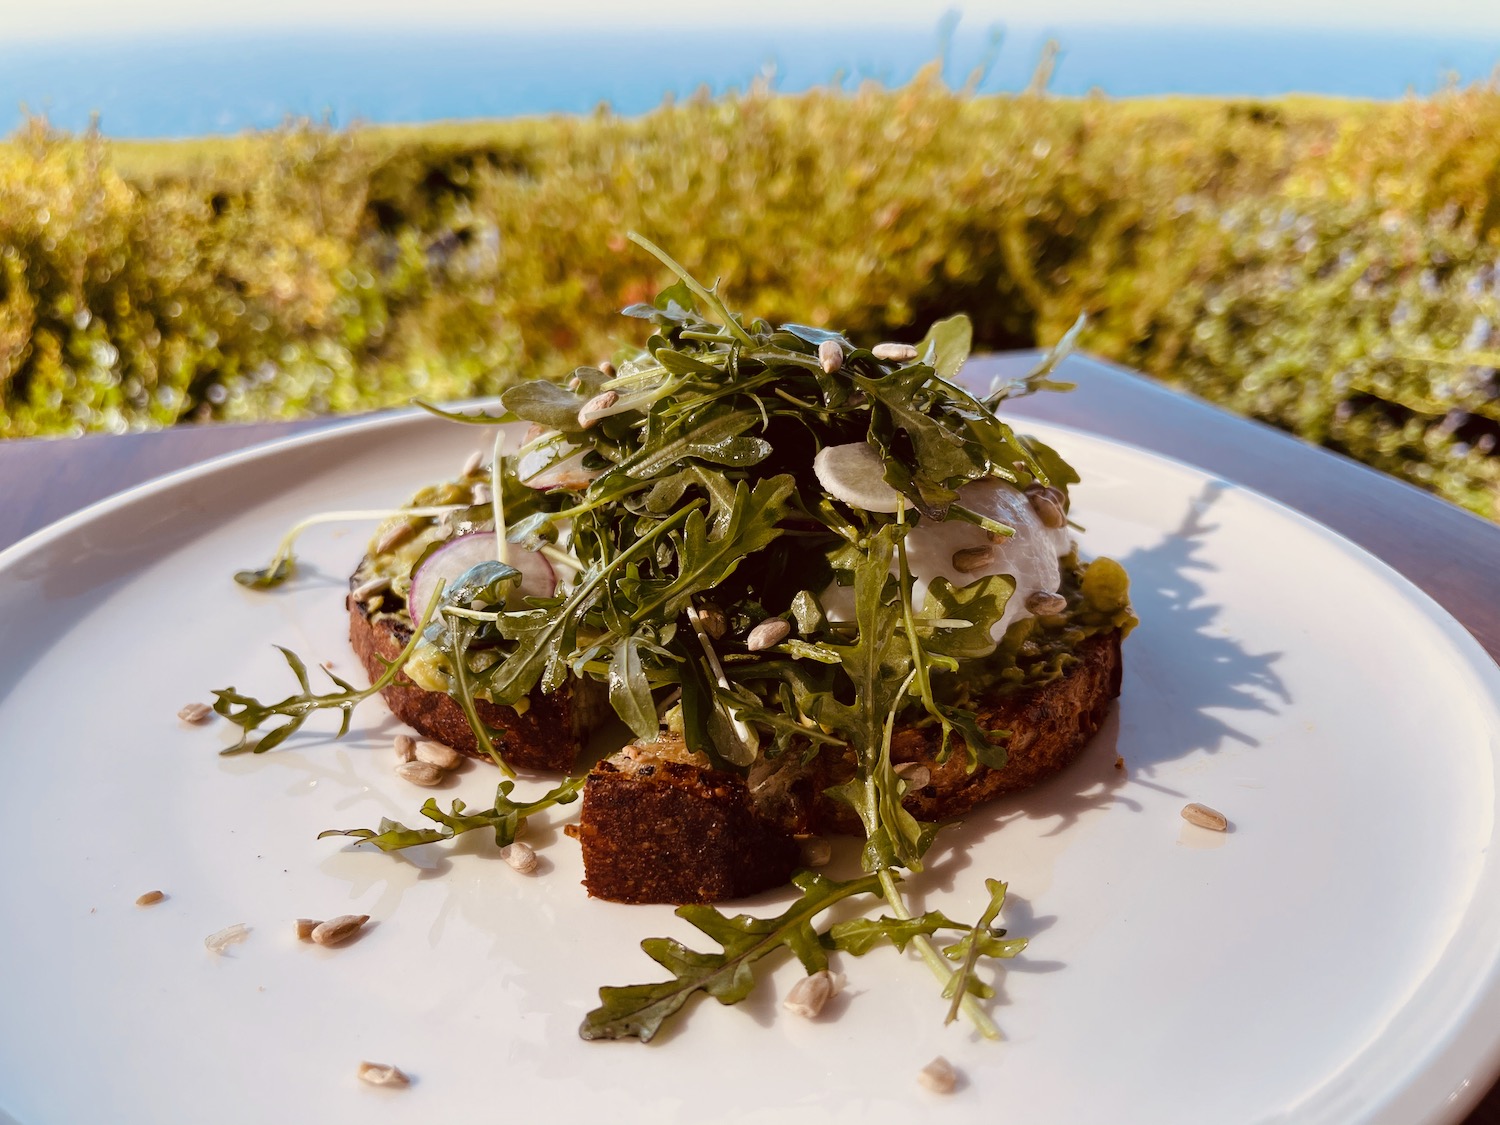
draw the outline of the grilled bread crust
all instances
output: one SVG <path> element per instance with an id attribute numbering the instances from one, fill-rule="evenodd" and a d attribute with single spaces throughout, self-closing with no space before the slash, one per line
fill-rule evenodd
<path id="1" fill-rule="evenodd" d="M 786 772 L 771 770 L 759 780 L 753 770 L 748 785 L 737 776 L 704 766 L 667 762 L 645 769 L 631 768 L 624 753 L 595 766 L 586 783 L 577 835 L 583 845 L 586 886 L 592 896 L 632 903 L 710 902 L 752 894 L 785 883 L 798 865 L 798 835 L 862 833 L 854 810 L 826 795 L 826 790 L 854 776 L 854 759 L 823 750 L 803 769 L 789 751 Z M 978 721 L 982 730 L 1008 730 L 1006 766 L 996 770 L 981 764 L 969 773 L 967 754 L 957 745 L 945 761 L 939 761 L 940 732 L 929 726 L 906 726 L 893 734 L 892 759 L 926 766 L 931 780 L 904 795 L 903 806 L 920 820 L 939 821 L 960 817 L 983 803 L 1050 778 L 1075 761 L 1102 724 L 1121 685 L 1120 632 L 1092 636 L 1078 648 L 1077 661 L 1052 682 L 979 701 Z"/>
<path id="2" fill-rule="evenodd" d="M 499 734 L 493 739 L 503 758 L 513 767 L 545 771 L 570 772 L 580 751 L 581 740 L 598 721 L 600 710 L 592 682 L 571 680 L 552 695 L 534 691 L 522 712 L 481 699 L 474 701 L 479 718 Z M 487 760 L 460 705 L 446 693 L 425 690 L 402 675 L 380 693 L 395 716 L 427 737 L 480 760 Z M 372 617 L 368 603 L 356 600 L 351 593 L 348 599 L 351 643 L 372 682 L 385 673 L 387 665 L 399 655 L 413 633 L 410 625 L 395 617 Z"/>
<path id="3" fill-rule="evenodd" d="M 596 764 L 586 783 L 576 835 L 582 844 L 586 887 L 592 896 L 627 903 L 703 903 L 743 897 L 786 883 L 798 864 L 800 835 L 861 833 L 862 827 L 852 809 L 825 794 L 854 775 L 854 758 L 824 749 L 804 768 L 788 753 L 786 769 L 748 778 L 686 761 L 661 761 L 641 769 L 610 759 Z M 902 803 L 918 820 L 937 821 L 960 817 L 989 800 L 1045 781 L 1075 760 L 1101 726 L 1121 686 L 1121 634 L 1117 631 L 1091 637 L 1078 646 L 1077 661 L 1051 682 L 978 700 L 976 708 L 980 729 L 1006 731 L 1007 765 L 997 770 L 980 764 L 971 772 L 961 746 L 940 762 L 940 732 L 933 725 L 900 726 L 892 736 L 892 761 L 926 767 L 928 783 L 907 792 Z M 477 715 L 497 733 L 496 746 L 513 767 L 565 773 L 573 768 L 584 736 L 602 720 L 608 702 L 593 681 L 571 680 L 555 693 L 533 692 L 522 711 L 476 699 Z M 400 675 L 381 694 L 395 715 L 424 736 L 486 761 L 460 705 L 445 693 L 426 690 Z M 378 614 L 350 593 L 350 641 L 373 683 L 411 639 L 411 625 L 400 618 Z"/>
<path id="4" fill-rule="evenodd" d="M 991 799 L 1039 784 L 1073 763 L 1103 723 L 1112 701 L 1119 696 L 1122 676 L 1121 633 L 1115 631 L 1090 637 L 1077 648 L 1077 660 L 1059 678 L 1036 687 L 977 701 L 976 709 L 980 729 L 1010 731 L 1005 741 L 1007 764 L 998 770 L 981 764 L 969 773 L 967 756 L 960 745 L 943 761 L 938 761 L 942 735 L 936 725 L 898 728 L 892 735 L 891 757 L 895 764 L 916 763 L 930 771 L 929 783 L 907 792 L 902 805 L 920 821 L 941 821 L 961 817 Z M 814 831 L 853 834 L 862 831 L 857 815 L 846 805 L 824 795 L 826 790 L 853 777 L 853 759 L 821 754 L 813 762 L 818 768 L 814 788 L 817 795 L 810 819 Z"/>
<path id="5" fill-rule="evenodd" d="M 786 883 L 798 865 L 800 850 L 794 838 L 754 809 L 746 783 L 737 775 L 715 769 L 668 761 L 628 771 L 607 760 L 594 767 L 585 786 L 584 807 L 576 834 L 582 846 L 586 888 L 591 896 L 624 903 L 704 903 L 740 898 Z"/>

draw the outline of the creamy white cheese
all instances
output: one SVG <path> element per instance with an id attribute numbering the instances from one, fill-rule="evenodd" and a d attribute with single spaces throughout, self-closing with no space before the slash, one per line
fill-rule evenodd
<path id="1" fill-rule="evenodd" d="M 954 518 L 939 522 L 922 519 L 908 534 L 906 541 L 908 563 L 913 579 L 912 604 L 920 612 L 932 581 L 941 576 L 960 587 L 989 575 L 1004 574 L 1013 578 L 1017 586 L 992 634 L 997 640 L 1014 621 L 1028 614 L 1026 599 L 1037 592 L 1058 592 L 1061 581 L 1060 559 L 1073 549 L 1067 528 L 1046 528 L 1022 491 L 1007 482 L 991 479 L 972 482 L 959 489 L 959 505 L 1015 529 L 1015 535 L 995 544 L 986 530 L 974 524 Z M 853 616 L 853 589 L 830 584 L 819 596 L 831 620 L 850 620 Z M 960 550 L 992 547 L 987 565 L 965 573 L 954 567 L 954 557 Z"/>

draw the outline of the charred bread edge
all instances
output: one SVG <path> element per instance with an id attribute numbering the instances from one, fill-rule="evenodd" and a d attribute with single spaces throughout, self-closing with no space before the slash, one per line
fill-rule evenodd
<path id="1" fill-rule="evenodd" d="M 593 708 L 577 699 L 581 685 L 571 682 L 553 695 L 534 690 L 524 711 L 476 699 L 478 717 L 503 736 L 495 740 L 502 757 L 513 767 L 547 771 L 570 772 L 579 754 L 581 740 L 592 725 Z M 471 757 L 487 761 L 459 704 L 444 692 L 427 691 L 400 674 L 381 694 L 395 716 L 428 738 L 447 745 Z M 372 682 L 383 674 L 411 638 L 411 625 L 390 616 L 372 619 L 366 603 L 356 600 L 351 593 L 348 599 L 351 644 Z"/>
<path id="2" fill-rule="evenodd" d="M 667 763 L 646 776 L 628 776 L 604 760 L 588 776 L 577 835 L 583 845 L 586 889 L 595 897 L 630 903 L 710 902 L 743 896 L 785 883 L 797 866 L 796 835 L 823 833 L 859 834 L 861 827 L 853 811 L 823 793 L 853 775 L 853 762 L 824 753 L 815 758 L 807 783 L 796 786 L 812 797 L 796 809 L 779 809 L 775 818 L 757 810 L 747 786 L 736 774 L 679 763 Z M 1009 730 L 1007 764 L 999 770 L 980 765 L 971 774 L 961 748 L 939 763 L 940 733 L 931 727 L 903 727 L 893 736 L 892 759 L 925 765 L 932 775 L 928 784 L 907 794 L 902 804 L 920 820 L 950 820 L 1002 795 L 1035 785 L 1061 772 L 1080 755 L 1102 724 L 1120 690 L 1122 667 L 1119 630 L 1085 639 L 1077 651 L 1078 661 L 1053 682 L 980 701 L 978 712 L 982 728 Z"/>

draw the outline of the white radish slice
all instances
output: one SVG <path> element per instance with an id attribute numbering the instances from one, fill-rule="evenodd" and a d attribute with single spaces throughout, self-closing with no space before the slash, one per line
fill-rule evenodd
<path id="1" fill-rule="evenodd" d="M 884 463 L 879 453 L 868 443 L 862 441 L 823 448 L 814 458 L 813 467 L 820 484 L 829 495 L 855 508 L 878 513 L 896 513 L 904 502 L 901 494 L 883 479 Z"/>
<path id="2" fill-rule="evenodd" d="M 585 468 L 583 463 L 588 451 L 582 450 L 560 459 L 555 459 L 559 451 L 550 445 L 534 451 L 521 458 L 517 465 L 517 473 L 523 483 L 532 488 L 543 491 L 560 487 L 575 490 L 581 490 L 600 474 L 601 470 Z"/>
<path id="3" fill-rule="evenodd" d="M 440 580 L 450 589 L 458 578 L 475 565 L 498 559 L 494 532 L 475 532 L 452 539 L 434 552 L 414 571 L 408 604 L 414 619 L 423 612 Z M 524 608 L 523 597 L 550 597 L 556 589 L 556 574 L 544 556 L 514 544 L 507 544 L 507 562 L 521 573 L 521 580 L 507 594 L 507 608 Z"/>

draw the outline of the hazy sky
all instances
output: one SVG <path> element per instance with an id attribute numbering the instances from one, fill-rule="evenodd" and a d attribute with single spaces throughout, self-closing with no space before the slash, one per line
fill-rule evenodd
<path id="1" fill-rule="evenodd" d="M 437 31 L 445 27 L 605 28 L 619 25 L 714 26 L 732 33 L 734 26 L 904 24 L 931 30 L 947 10 L 962 10 L 966 25 L 1175 24 L 1321 27 L 1360 30 L 1409 29 L 1435 33 L 1500 31 L 1500 0 L 1243 0 L 1239 3 L 1199 0 L 1054 0 L 1040 10 L 1036 4 L 1005 0 L 924 3 L 920 0 L 760 0 L 722 4 L 713 0 L 545 0 L 541 3 L 506 0 L 237 0 L 0 0 L 0 40 L 203 30 L 215 28 L 300 29 L 353 26 L 362 28 L 411 26 Z"/>

